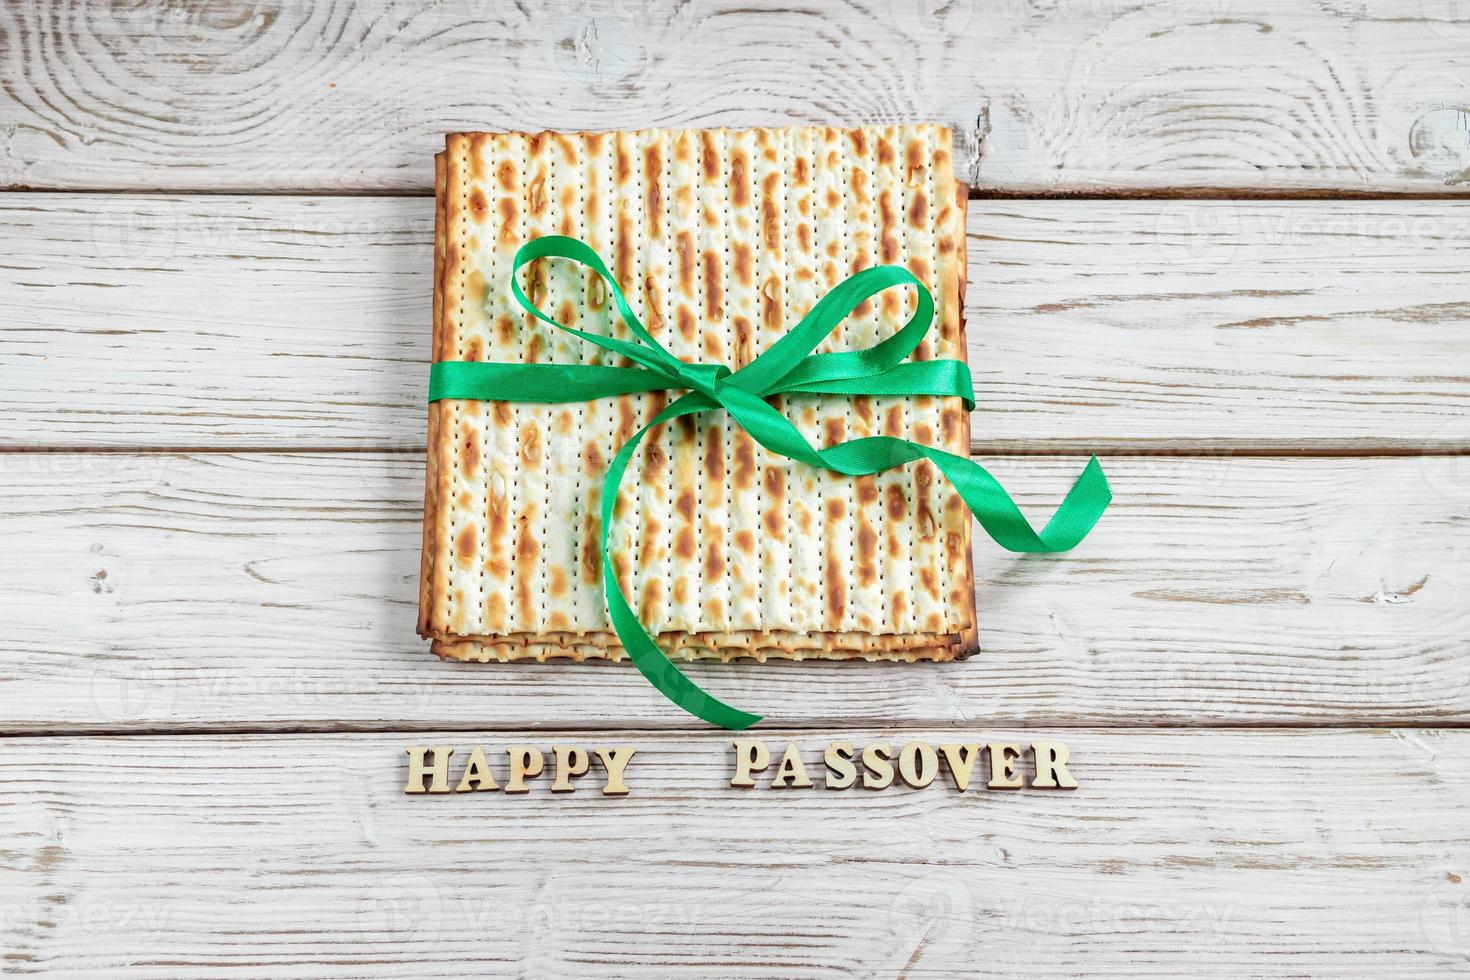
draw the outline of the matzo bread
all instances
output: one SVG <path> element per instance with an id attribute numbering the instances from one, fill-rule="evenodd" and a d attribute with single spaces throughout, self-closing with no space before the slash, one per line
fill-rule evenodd
<path id="1" fill-rule="evenodd" d="M 612 363 L 609 354 L 521 313 L 506 288 L 511 258 L 521 243 L 547 233 L 580 237 L 607 258 L 634 309 L 662 344 L 684 360 L 745 365 L 850 273 L 874 264 L 904 263 L 934 291 L 940 313 L 916 358 L 963 357 L 963 198 L 950 168 L 950 134 L 939 126 L 881 128 L 556 134 L 457 134 L 436 166 L 435 359 Z M 718 412 L 651 433 L 624 483 L 614 527 L 619 577 L 643 621 L 674 656 L 954 658 L 973 649 L 974 621 L 968 511 L 927 462 L 857 480 L 771 456 Z M 670 399 L 659 392 L 567 406 L 443 401 L 431 407 L 420 628 L 442 655 L 474 659 L 619 655 L 601 596 L 596 517 L 601 476 L 616 447 Z M 787 398 L 776 403 L 817 446 L 882 432 L 966 453 L 969 420 L 957 398 Z M 522 272 L 527 291 L 544 310 L 581 329 L 625 336 L 599 280 L 573 263 L 543 261 Z M 893 289 L 860 308 L 821 349 L 868 347 L 901 325 L 912 297 Z"/>

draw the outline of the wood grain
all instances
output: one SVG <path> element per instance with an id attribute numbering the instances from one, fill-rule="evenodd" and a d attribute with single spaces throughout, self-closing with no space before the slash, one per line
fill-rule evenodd
<path id="1" fill-rule="evenodd" d="M 1117 500 L 1091 538 L 1067 555 L 1021 557 L 1002 552 L 978 534 L 974 558 L 982 654 L 959 665 L 741 664 L 693 666 L 691 676 L 737 706 L 764 711 L 774 726 L 915 725 L 962 726 L 988 721 L 1031 725 L 1453 723 L 1470 722 L 1470 677 L 1463 665 L 1470 624 L 1470 476 L 1458 458 L 1304 459 L 1114 457 L 1106 460 Z M 422 460 L 409 454 L 83 454 L 0 454 L 0 611 L 0 731 L 476 726 L 501 728 L 687 726 L 688 720 L 625 664 L 439 664 L 415 635 Z M 992 465 L 1035 521 L 1046 519 L 1082 461 L 1019 456 Z"/>
<path id="2" fill-rule="evenodd" d="M 1393 0 L 1367 5 L 1354 1 L 1184 0 L 1148 4 L 877 0 L 807 6 L 736 0 L 506 4 L 475 0 L 366 0 L 305 5 L 263 0 L 190 3 L 144 0 L 127 4 L 13 3 L 0 8 L 0 30 L 11 65 L 0 101 L 0 185 L 15 188 L 427 192 L 432 185 L 430 158 L 444 132 L 479 128 L 576 129 L 941 121 L 957 127 L 956 154 L 977 189 L 1006 193 L 1121 193 L 1202 190 L 1213 194 L 1463 192 L 1470 165 L 1464 127 L 1470 82 L 1462 57 L 1470 22 L 1456 0 Z"/>
<path id="3" fill-rule="evenodd" d="M 877 0 L 798 6 L 763 0 L 496 3 L 483 0 L 138 0 L 0 4 L 0 188 L 0 356 L 0 972 L 112 977 L 577 975 L 827 976 L 1441 977 L 1470 969 L 1466 809 L 1470 809 L 1470 467 L 1470 260 L 1467 190 L 1470 20 L 1459 0 L 1177 0 L 1165 3 Z M 828 739 L 1064 738 L 1078 791 L 732 791 L 726 734 L 698 732 L 627 666 L 438 664 L 415 637 L 432 206 L 425 195 L 443 131 L 915 121 L 954 126 L 956 163 L 971 184 L 968 315 L 977 394 L 975 441 L 1034 518 L 1050 513 L 1087 451 L 1103 450 L 1118 500 L 1091 539 L 1069 556 L 1016 558 L 980 541 L 974 556 L 983 653 L 963 665 L 702 665 L 690 671 L 714 692 L 794 729 L 812 764 Z M 612 742 L 637 745 L 629 798 L 527 796 L 403 797 L 404 744 Z M 1402 195 L 1422 200 L 1268 200 Z"/>
<path id="4" fill-rule="evenodd" d="M 541 779 L 526 796 L 404 797 L 405 747 L 425 735 L 7 739 L 0 743 L 0 826 L 7 840 L 0 934 L 8 971 L 94 976 L 426 976 L 672 973 L 695 976 L 837 975 L 1023 977 L 1441 977 L 1461 974 L 1470 951 L 1464 929 L 1470 732 L 1068 731 L 1077 791 L 892 790 L 733 790 L 726 737 L 634 733 L 629 797 L 552 796 Z M 442 734 L 433 743 L 498 750 L 513 742 L 594 744 L 576 733 Z M 946 737 L 947 731 L 845 732 L 854 743 Z M 965 734 L 1028 740 L 1037 734 L 985 725 Z M 818 759 L 826 735 L 802 732 L 795 739 Z"/>
<path id="5" fill-rule="evenodd" d="M 971 201 L 969 220 L 968 332 L 979 410 L 972 422 L 976 444 L 998 451 L 1451 451 L 1470 447 L 1463 419 L 1470 402 L 1470 203 L 1438 201 L 1342 202 Z M 432 205 L 423 199 L 163 197 L 0 194 L 0 242 L 10 274 L 0 286 L 0 362 L 9 368 L 0 391 L 0 447 L 419 448 L 424 442 Z"/>

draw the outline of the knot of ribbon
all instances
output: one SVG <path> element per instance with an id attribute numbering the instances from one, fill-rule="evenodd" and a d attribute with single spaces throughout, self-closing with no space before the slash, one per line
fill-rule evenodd
<path id="1" fill-rule="evenodd" d="M 429 400 L 456 399 L 550 404 L 587 401 L 631 393 L 685 390 L 621 446 L 604 473 L 600 505 L 600 552 L 603 586 L 611 626 L 635 665 L 652 685 L 686 711 L 712 724 L 739 731 L 761 719 L 712 697 L 676 668 L 638 618 L 615 575 L 608 547 L 614 507 L 626 468 L 648 431 L 679 417 L 722 409 L 768 452 L 849 476 L 874 474 L 926 458 L 945 476 L 986 532 L 1001 546 L 1013 552 L 1057 552 L 1069 549 L 1085 538 L 1111 501 L 1111 491 L 1096 457 L 1091 459 L 1045 528 L 1037 533 L 995 478 L 970 458 L 891 436 L 863 437 L 819 449 L 765 399 L 778 395 L 958 397 L 973 411 L 973 388 L 967 364 L 951 359 L 906 362 L 934 321 L 935 303 L 927 286 L 905 268 L 891 265 L 863 269 L 827 292 L 797 324 L 744 367 L 684 362 L 663 348 L 640 322 L 601 257 L 586 243 L 564 236 L 544 236 L 526 243 L 516 252 L 510 277 L 511 293 L 527 314 L 624 358 L 638 366 L 443 361 L 432 364 Z M 561 323 L 538 308 L 522 291 L 519 272 L 526 264 L 542 258 L 564 258 L 590 267 L 604 282 L 633 341 L 589 333 Z M 865 300 L 895 286 L 912 286 L 916 300 L 912 316 L 897 332 L 867 349 L 816 354 L 813 350 Z"/>

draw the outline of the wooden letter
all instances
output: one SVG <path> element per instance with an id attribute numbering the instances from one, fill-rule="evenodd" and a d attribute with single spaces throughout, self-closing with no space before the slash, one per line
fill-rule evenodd
<path id="1" fill-rule="evenodd" d="M 1035 772 L 1031 785 L 1035 787 L 1048 788 L 1075 789 L 1079 785 L 1065 767 L 1070 755 L 1069 751 L 1065 745 L 1058 741 L 1041 741 L 1032 744 Z"/>
<path id="2" fill-rule="evenodd" d="M 586 774 L 590 766 L 590 758 L 584 749 L 564 744 L 552 746 L 556 761 L 556 777 L 550 788 L 552 792 L 562 793 L 575 791 L 568 778 Z"/>
<path id="3" fill-rule="evenodd" d="M 765 770 L 769 764 L 769 751 L 761 740 L 735 740 L 733 744 L 736 754 L 736 772 L 731 781 L 731 787 L 751 788 L 755 786 L 753 773 Z"/>
<path id="4" fill-rule="evenodd" d="M 459 793 L 475 790 L 499 790 L 498 784 L 494 779 L 482 748 L 477 745 L 473 749 L 467 762 L 463 777 L 455 791 Z"/>
<path id="5" fill-rule="evenodd" d="M 913 741 L 905 745 L 900 753 L 899 766 L 900 779 L 911 788 L 924 788 L 931 784 L 938 773 L 938 759 L 933 747 L 924 741 Z"/>
<path id="6" fill-rule="evenodd" d="M 857 777 L 857 770 L 852 761 L 854 753 L 853 745 L 847 742 L 835 742 L 829 744 L 824 753 L 824 759 L 828 772 L 825 782 L 827 789 L 838 790 L 849 788 L 855 784 Z"/>
<path id="7" fill-rule="evenodd" d="M 771 789 L 792 787 L 803 788 L 811 788 L 814 784 L 807 774 L 796 743 L 788 743 L 776 774 L 770 785 Z"/>
<path id="8" fill-rule="evenodd" d="M 432 793 L 449 793 L 448 768 L 449 758 L 453 752 L 453 746 L 410 746 L 405 748 L 409 756 L 409 771 L 407 783 L 404 789 L 405 794 Z M 426 756 L 431 752 L 435 758 L 431 766 L 426 763 Z M 431 777 L 430 786 L 425 790 L 424 781 L 426 776 Z"/>
<path id="9" fill-rule="evenodd" d="M 886 743 L 875 743 L 864 747 L 861 758 L 866 770 L 863 777 L 863 788 L 878 790 L 886 788 L 893 783 L 894 771 L 890 761 L 891 755 L 891 746 Z"/>
<path id="10" fill-rule="evenodd" d="M 938 746 L 956 789 L 961 793 L 967 790 L 975 764 L 981 753 L 982 746 L 978 743 L 948 743 Z"/>
<path id="11" fill-rule="evenodd" d="M 595 751 L 608 775 L 602 791 L 604 796 L 620 796 L 629 794 L 629 788 L 623 778 L 625 769 L 636 751 L 635 747 L 626 745 L 612 747 L 608 749 L 598 748 Z"/>
<path id="12" fill-rule="evenodd" d="M 525 779 L 527 776 L 534 777 L 542 773 L 544 766 L 544 756 L 540 750 L 532 746 L 513 746 L 506 748 L 510 759 L 510 774 L 504 792 L 511 794 L 521 794 L 529 792 Z"/>
<path id="13" fill-rule="evenodd" d="M 988 747 L 990 759 L 991 778 L 987 788 L 996 789 L 1017 789 L 1023 786 L 1023 778 L 1016 773 L 1014 763 L 1020 757 L 1022 746 L 1016 743 L 990 743 Z"/>

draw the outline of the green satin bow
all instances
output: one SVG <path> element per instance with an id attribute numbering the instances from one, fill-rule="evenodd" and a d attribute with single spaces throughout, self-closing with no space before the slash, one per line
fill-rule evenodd
<path id="1" fill-rule="evenodd" d="M 891 436 L 866 437 L 816 450 L 765 398 L 782 394 L 958 397 L 973 411 L 973 389 L 967 364 L 953 359 L 901 363 L 918 345 L 934 318 L 934 299 L 925 285 L 902 266 L 878 266 L 858 272 L 827 293 L 798 324 L 745 367 L 733 372 L 725 365 L 684 363 L 661 347 L 638 320 L 609 270 L 594 250 L 580 240 L 551 235 L 528 242 L 517 251 L 510 279 L 512 295 L 527 312 L 555 327 L 626 358 L 642 367 L 559 364 L 518 364 L 447 361 L 432 364 L 429 398 L 541 403 L 579 402 L 630 393 L 675 389 L 687 390 L 621 446 L 607 470 L 602 488 L 600 549 L 604 588 L 611 625 L 639 671 L 665 696 L 702 720 L 731 729 L 745 729 L 761 719 L 711 697 L 673 665 L 635 615 L 614 574 L 608 546 L 614 503 L 628 463 L 649 429 L 679 417 L 722 408 L 769 452 L 851 476 L 874 474 L 921 459 L 930 459 L 951 483 L 985 530 L 1004 548 L 1018 552 L 1056 552 L 1072 548 L 1091 530 L 1111 500 L 1111 490 L 1096 458 L 1092 458 L 1045 529 L 1038 535 L 997 481 L 973 460 Z M 592 268 L 607 284 L 623 322 L 638 343 L 592 334 L 566 326 L 541 311 L 524 294 L 517 275 L 523 266 L 539 258 L 566 258 Z M 817 345 L 863 301 L 889 287 L 911 285 L 918 297 L 914 314 L 900 330 L 875 346 L 858 351 L 812 354 Z"/>

